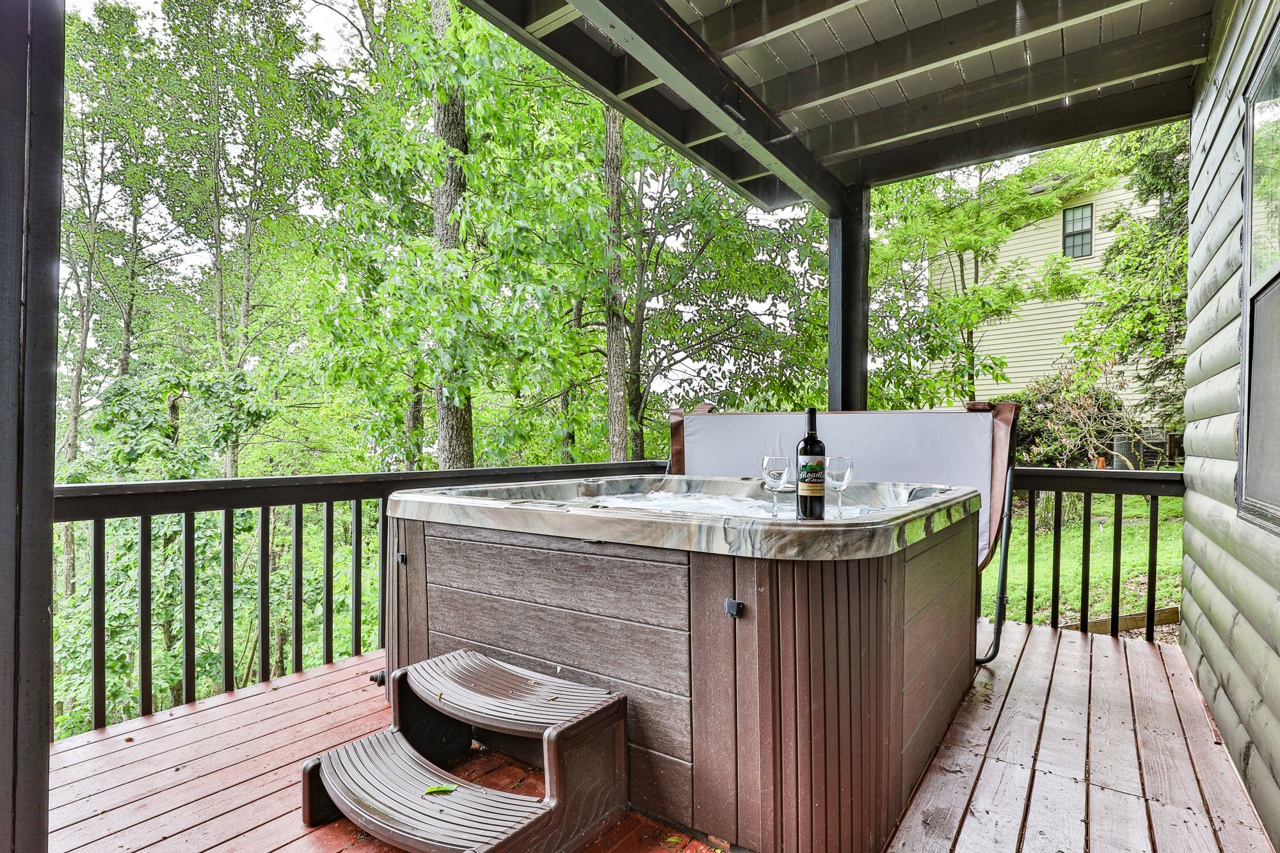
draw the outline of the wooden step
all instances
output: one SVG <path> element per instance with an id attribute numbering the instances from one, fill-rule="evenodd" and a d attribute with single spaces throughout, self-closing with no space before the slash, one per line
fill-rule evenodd
<path id="1" fill-rule="evenodd" d="M 568 853 L 582 849 L 601 829 L 620 819 L 627 809 L 625 697 L 509 666 L 471 651 L 458 651 L 396 671 L 391 678 L 392 730 L 356 741 L 309 760 L 303 767 L 303 821 L 313 826 L 344 816 L 376 837 L 407 850 L 423 853 Z M 546 776 L 546 797 L 538 799 L 481 788 L 451 775 L 439 766 L 469 750 L 473 737 L 495 735 L 539 749 Z M 458 786 L 446 793 L 425 793 L 439 784 Z"/>
<path id="2" fill-rule="evenodd" d="M 547 729 L 589 717 L 617 699 L 616 695 L 603 690 L 536 673 L 498 661 L 471 650 L 457 651 L 406 667 L 405 677 L 414 694 L 427 704 L 452 718 L 475 726 L 516 736 L 541 738 Z"/>
<path id="3" fill-rule="evenodd" d="M 330 751 L 304 766 L 304 792 L 319 781 L 335 807 L 377 838 L 410 850 L 437 853 L 478 853 L 497 849 L 498 844 L 513 844 L 545 827 L 551 820 L 552 806 L 543 800 L 483 788 L 449 774 L 425 759 L 398 733 L 386 730 Z M 448 793 L 426 794 L 429 788 L 447 785 L 457 786 Z"/>

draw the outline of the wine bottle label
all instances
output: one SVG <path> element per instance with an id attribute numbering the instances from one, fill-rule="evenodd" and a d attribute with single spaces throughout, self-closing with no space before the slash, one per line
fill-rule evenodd
<path id="1" fill-rule="evenodd" d="M 825 495 L 825 458 L 821 456 L 808 456 L 800 455 L 797 460 L 797 495 L 803 497 L 820 497 Z"/>

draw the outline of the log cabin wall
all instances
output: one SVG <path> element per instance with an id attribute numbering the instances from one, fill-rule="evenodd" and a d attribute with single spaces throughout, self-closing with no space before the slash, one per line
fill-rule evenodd
<path id="1" fill-rule="evenodd" d="M 1181 644 L 1230 753 L 1273 840 L 1280 836 L 1280 618 L 1280 539 L 1238 516 L 1236 505 L 1241 377 L 1241 307 L 1246 105 L 1243 93 L 1259 62 L 1280 8 L 1278 0 L 1222 0 L 1215 10 L 1212 48 L 1206 69 L 1199 74 L 1191 128 L 1189 276 L 1186 384 L 1186 479 Z"/>

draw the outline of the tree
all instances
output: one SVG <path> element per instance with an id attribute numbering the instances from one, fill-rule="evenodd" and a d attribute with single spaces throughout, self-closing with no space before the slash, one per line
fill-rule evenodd
<path id="1" fill-rule="evenodd" d="M 292 317 L 293 305 L 276 301 L 263 284 L 271 276 L 271 248 L 305 201 L 308 181 L 319 169 L 314 153 L 326 134 L 324 121 L 327 84 L 322 68 L 304 62 L 313 45 L 301 35 L 300 10 L 292 0 L 164 0 L 167 72 L 160 97 L 166 158 L 161 176 L 161 197 L 188 240 L 208 256 L 197 277 L 204 293 L 193 306 L 211 316 L 214 351 L 208 354 L 220 375 L 209 382 L 239 384 L 238 373 L 249 379 L 255 344 Z M 243 435 L 228 435 L 223 457 L 225 477 L 237 477 Z"/>
<path id="2" fill-rule="evenodd" d="M 479 394 L 517 411 L 526 398 L 558 397 L 564 388 L 548 368 L 569 359 L 572 305 L 591 284 L 603 253 L 602 201 L 593 173 L 600 160 L 576 144 L 598 120 L 599 110 L 557 74 L 472 14 L 452 14 L 447 29 L 421 27 L 429 7 L 408 1 L 377 8 L 363 2 L 349 18 L 361 32 L 344 83 L 342 131 L 326 193 L 321 250 L 333 263 L 331 270 L 316 269 L 320 330 L 331 343 L 328 374 L 334 382 L 359 384 L 374 406 L 396 414 L 372 426 L 389 457 L 408 467 L 467 464 L 505 457 L 508 430 L 467 439 L 465 430 L 448 439 L 449 418 L 464 411 Z M 446 143 L 433 131 L 441 104 L 461 110 L 466 134 Z M 435 408 L 434 437 L 426 416 Z M 508 425 L 528 423 L 519 413 Z"/>
<path id="3" fill-rule="evenodd" d="M 1055 260 L 1036 270 L 1019 260 L 1000 263 L 1000 249 L 1017 229 L 1056 212 L 1065 200 L 1107 184 L 1115 175 L 1099 143 L 1089 143 L 1010 161 L 983 164 L 875 189 L 873 194 L 872 307 L 870 394 L 873 406 L 889 408 L 929 407 L 975 398 L 978 376 L 1004 377 L 1002 360 L 980 353 L 981 328 L 1013 316 L 1028 298 L 1059 298 L 1069 277 Z"/>
<path id="4" fill-rule="evenodd" d="M 1104 254 L 1101 274 L 1078 281 L 1075 291 L 1087 304 L 1069 339 L 1074 357 L 1089 375 L 1100 376 L 1124 367 L 1133 370 L 1141 396 L 1137 409 L 1170 431 L 1180 428 L 1184 421 L 1186 307 L 1188 251 L 1188 220 L 1190 140 L 1186 121 L 1134 132 L 1119 139 L 1116 148 L 1119 170 L 1128 176 L 1137 201 L 1142 207 L 1156 202 L 1155 214 L 1147 216 L 1133 210 L 1122 210 L 1102 226 L 1115 231 L 1115 238 Z"/>

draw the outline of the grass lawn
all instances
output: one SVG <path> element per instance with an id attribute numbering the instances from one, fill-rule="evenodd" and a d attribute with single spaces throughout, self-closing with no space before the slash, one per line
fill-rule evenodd
<path id="1" fill-rule="evenodd" d="M 1147 578 L 1149 502 L 1145 497 L 1126 495 L 1123 506 L 1120 615 L 1145 612 Z M 1089 616 L 1091 620 L 1110 616 L 1115 500 L 1111 495 L 1094 495 L 1092 502 L 1092 528 L 1090 548 Z M 1078 495 L 1064 495 L 1064 516 L 1061 543 L 1059 624 L 1077 623 L 1081 597 L 1083 541 L 1082 497 Z M 1183 508 L 1181 498 L 1160 497 L 1157 551 L 1157 608 L 1180 604 L 1181 591 L 1182 539 Z M 1043 497 L 1037 511 L 1033 604 L 1033 623 L 1049 625 L 1052 605 L 1053 541 L 1053 494 Z M 1008 574 L 1008 618 L 1019 622 L 1026 619 L 1028 543 L 1026 495 L 1016 499 Z M 998 552 L 983 574 L 983 615 L 994 617 L 999 556 Z"/>

